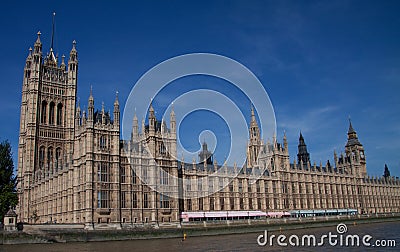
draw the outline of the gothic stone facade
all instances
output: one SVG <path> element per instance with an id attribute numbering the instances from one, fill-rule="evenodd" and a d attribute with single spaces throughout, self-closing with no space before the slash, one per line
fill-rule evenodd
<path id="1" fill-rule="evenodd" d="M 290 163 L 286 135 L 280 145 L 274 136 L 272 143 L 263 144 L 253 110 L 249 129 L 250 137 L 247 148 L 247 161 L 244 167 L 220 165 L 212 157 L 205 143 L 199 156 L 201 163 L 186 163 L 176 161 L 176 129 L 175 114 L 171 112 L 168 129 L 167 123 L 156 119 L 154 109 L 150 107 L 147 125 L 143 119 L 140 128 L 135 114 L 131 139 L 121 141 L 120 130 L 120 109 L 117 95 L 114 104 L 113 115 L 103 109 L 95 111 L 92 91 L 88 100 L 87 110 L 82 110 L 76 102 L 78 63 L 76 43 L 72 46 L 67 65 L 63 56 L 60 64 L 51 47 L 48 55 L 43 55 L 39 32 L 37 39 L 26 60 L 23 80 L 18 157 L 18 186 L 19 204 L 17 208 L 19 221 L 31 223 L 83 223 L 89 228 L 104 226 L 115 227 L 149 224 L 178 223 L 180 211 L 243 210 L 256 209 L 266 211 L 309 209 L 357 209 L 359 213 L 400 212 L 400 181 L 390 176 L 372 178 L 367 175 L 364 150 L 350 122 L 345 153 L 338 156 L 334 152 L 334 164 L 311 164 L 304 138 L 300 135 L 297 159 Z"/>

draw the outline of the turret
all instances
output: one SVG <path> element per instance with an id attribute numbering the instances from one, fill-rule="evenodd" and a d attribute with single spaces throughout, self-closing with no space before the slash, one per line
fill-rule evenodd
<path id="1" fill-rule="evenodd" d="M 298 158 L 298 162 L 299 164 L 302 163 L 307 164 L 307 162 L 310 162 L 310 156 L 307 150 L 307 147 L 304 140 L 302 133 L 300 132 L 298 148 L 298 155 L 297 153 Z"/>
<path id="2" fill-rule="evenodd" d="M 132 138 L 133 140 L 137 140 L 139 133 L 138 123 L 138 119 L 136 114 L 136 110 L 135 112 L 133 120 L 132 131 Z"/>
<path id="3" fill-rule="evenodd" d="M 40 30 L 37 34 L 38 36 L 36 41 L 34 45 L 33 54 L 32 52 L 33 62 L 32 73 L 34 78 L 39 78 L 39 75 L 42 58 L 42 44 L 40 38 L 41 32 L 40 34 Z"/>
<path id="4" fill-rule="evenodd" d="M 70 55 L 68 63 L 68 79 L 69 83 L 74 84 L 76 84 L 77 78 L 77 74 L 78 62 L 76 46 L 76 42 L 74 39 L 72 48 L 70 52 Z"/>
<path id="5" fill-rule="evenodd" d="M 256 122 L 255 112 L 253 106 L 251 108 L 251 119 L 250 123 L 249 132 L 250 137 L 247 150 L 247 166 L 249 167 L 253 167 L 258 165 L 258 156 L 260 149 L 261 142 L 260 141 L 260 132 L 257 121 Z"/>
<path id="6" fill-rule="evenodd" d="M 390 172 L 386 163 L 385 165 L 383 177 L 386 178 L 390 177 Z"/>
<path id="7" fill-rule="evenodd" d="M 90 89 L 90 95 L 88 101 L 88 116 L 87 121 L 89 122 L 93 122 L 94 118 L 94 100 L 92 92 L 92 86 Z"/>
<path id="8" fill-rule="evenodd" d="M 286 133 L 285 131 L 284 133 L 283 141 L 284 145 L 285 153 L 288 153 L 288 145 Z"/>
<path id="9" fill-rule="evenodd" d="M 155 130 L 156 119 L 153 106 L 152 107 L 152 103 L 150 104 L 149 113 L 149 134 L 154 134 Z"/>
<path id="10" fill-rule="evenodd" d="M 176 121 L 174 109 L 173 105 L 171 110 L 170 117 L 170 129 L 171 133 L 175 138 L 176 136 Z"/>
<path id="11" fill-rule="evenodd" d="M 78 105 L 76 110 L 75 121 L 75 126 L 80 126 L 81 124 L 81 110 L 79 100 L 78 101 Z"/>
<path id="12" fill-rule="evenodd" d="M 116 96 L 114 104 L 113 117 L 114 121 L 114 125 L 119 126 L 120 122 L 120 110 L 118 98 L 118 90 L 116 93 Z"/>
<path id="13" fill-rule="evenodd" d="M 363 145 L 360 142 L 358 138 L 357 134 L 352 125 L 352 123 L 350 119 L 349 120 L 349 128 L 347 134 L 348 135 L 348 139 L 347 143 L 345 147 L 346 156 L 350 161 L 350 163 L 354 166 L 353 168 L 359 176 L 364 177 L 367 175 L 366 166 L 366 162 Z"/>

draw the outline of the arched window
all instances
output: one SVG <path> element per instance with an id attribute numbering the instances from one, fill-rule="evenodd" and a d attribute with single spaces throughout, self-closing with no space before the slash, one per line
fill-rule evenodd
<path id="1" fill-rule="evenodd" d="M 57 112 L 56 123 L 57 125 L 61 125 L 62 123 L 62 109 L 63 107 L 61 103 L 60 102 L 57 106 Z"/>
<path id="2" fill-rule="evenodd" d="M 52 124 L 50 125 L 54 124 L 54 112 L 55 106 L 54 102 L 52 102 L 50 103 L 49 114 L 49 124 Z"/>
<path id="3" fill-rule="evenodd" d="M 43 169 L 44 164 L 45 152 L 45 147 L 43 146 L 42 145 L 39 149 L 39 169 Z"/>
<path id="4" fill-rule="evenodd" d="M 60 169 L 61 167 L 61 148 L 57 148 L 56 151 L 56 155 L 55 166 L 56 170 Z"/>
<path id="5" fill-rule="evenodd" d="M 42 101 L 41 114 L 41 120 L 40 120 L 42 124 L 46 123 L 47 106 L 47 102 L 46 101 Z"/>
<path id="6" fill-rule="evenodd" d="M 48 148 L 47 157 L 47 161 L 48 167 L 47 167 L 50 171 L 53 167 L 53 148 L 51 147 Z"/>

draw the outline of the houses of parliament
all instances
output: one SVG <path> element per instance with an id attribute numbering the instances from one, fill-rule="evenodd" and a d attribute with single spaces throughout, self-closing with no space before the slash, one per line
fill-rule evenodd
<path id="1" fill-rule="evenodd" d="M 177 153 L 176 121 L 174 111 L 170 113 L 169 123 L 156 118 L 154 108 L 150 106 L 147 120 L 140 123 L 134 115 L 131 139 L 121 139 L 120 120 L 120 105 L 116 94 L 112 113 L 105 111 L 104 105 L 99 109 L 95 109 L 95 100 L 92 90 L 83 110 L 77 101 L 78 69 L 78 55 L 75 40 L 68 57 L 59 59 L 51 46 L 49 52 L 43 54 L 40 31 L 36 40 L 26 59 L 23 75 L 18 154 L 18 187 L 19 203 L 17 207 L 18 220 L 27 223 L 80 223 L 89 229 L 105 226 L 111 228 L 132 227 L 138 225 L 156 225 L 180 223 L 180 213 L 195 211 L 243 211 L 258 210 L 266 212 L 308 210 L 356 209 L 359 214 L 400 212 L 400 180 L 391 176 L 387 167 L 383 177 L 369 177 L 366 168 L 366 159 L 363 146 L 350 121 L 344 153 L 333 153 L 333 162 L 314 164 L 310 158 L 304 138 L 300 133 L 297 157 L 290 161 L 286 134 L 280 143 L 275 136 L 271 142 L 263 143 L 253 108 L 251 112 L 248 146 L 243 146 L 243 151 L 247 151 L 246 163 L 242 167 L 219 164 L 204 142 L 197 162 L 184 162 L 176 159 Z"/>

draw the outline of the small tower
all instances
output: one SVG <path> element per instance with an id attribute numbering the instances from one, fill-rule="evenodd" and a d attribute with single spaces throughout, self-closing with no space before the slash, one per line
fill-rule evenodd
<path id="1" fill-rule="evenodd" d="M 390 172 L 386 163 L 385 165 L 383 177 L 386 178 L 390 177 Z"/>
<path id="2" fill-rule="evenodd" d="M 90 95 L 88 101 L 88 120 L 86 121 L 93 123 L 94 119 L 94 100 L 92 90 L 92 86 L 90 89 Z"/>
<path id="3" fill-rule="evenodd" d="M 287 139 L 286 132 L 284 132 L 283 142 L 284 144 L 284 149 L 286 150 L 284 150 L 287 155 L 288 153 L 288 144 Z"/>
<path id="4" fill-rule="evenodd" d="M 359 176 L 364 177 L 367 175 L 366 166 L 366 160 L 363 146 L 360 142 L 358 138 L 357 134 L 352 125 L 352 123 L 350 119 L 349 120 L 349 129 L 347 134 L 348 136 L 347 145 L 346 143 L 345 150 L 347 159 L 350 160 L 350 164 L 354 173 L 355 171 Z"/>
<path id="5" fill-rule="evenodd" d="M 154 135 L 155 131 L 156 124 L 156 120 L 154 108 L 153 107 L 151 102 L 149 110 L 149 115 L 148 119 L 149 123 L 149 134 Z"/>
<path id="6" fill-rule="evenodd" d="M 213 164 L 213 155 L 208 149 L 207 144 L 204 140 L 202 147 L 202 151 L 200 151 L 199 156 L 199 163 L 209 164 Z"/>
<path id="7" fill-rule="evenodd" d="M 133 139 L 135 143 L 138 140 L 139 132 L 138 119 L 136 114 L 136 110 L 134 116 L 133 120 L 132 131 L 132 141 Z"/>
<path id="8" fill-rule="evenodd" d="M 298 163 L 301 164 L 307 165 L 308 162 L 310 162 L 310 155 L 307 150 L 307 147 L 304 140 L 302 133 L 300 132 L 298 148 L 298 155 L 297 153 L 298 159 Z"/>
<path id="9" fill-rule="evenodd" d="M 114 124 L 117 127 L 119 127 L 120 123 L 120 110 L 118 96 L 118 90 L 116 93 L 116 98 L 115 98 L 113 114 Z"/>
<path id="10" fill-rule="evenodd" d="M 253 106 L 251 106 L 251 118 L 249 130 L 249 135 L 250 137 L 247 150 L 247 167 L 252 168 L 250 167 L 254 167 L 258 165 L 257 161 L 261 143 L 260 138 L 260 130 L 258 124 L 256 120 L 255 113 Z"/>

